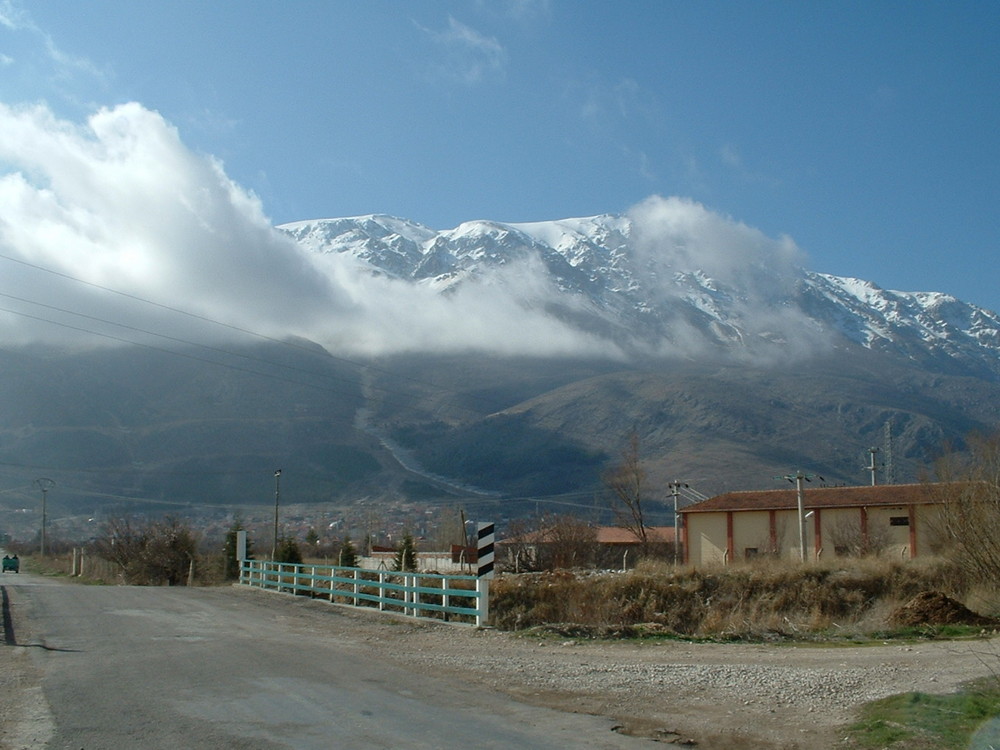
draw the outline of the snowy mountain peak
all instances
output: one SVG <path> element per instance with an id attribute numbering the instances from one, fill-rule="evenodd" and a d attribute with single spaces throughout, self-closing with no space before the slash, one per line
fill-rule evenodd
<path id="1" fill-rule="evenodd" d="M 641 216 L 602 215 L 533 223 L 466 222 L 451 230 L 437 231 L 408 220 L 382 215 L 296 222 L 278 227 L 311 251 L 351 256 L 376 273 L 415 283 L 431 283 L 439 292 L 481 282 L 483 278 L 502 279 L 517 306 L 539 311 L 583 332 L 612 341 L 623 351 L 651 355 L 723 351 L 745 357 L 762 356 L 778 348 L 799 353 L 852 345 L 898 353 L 932 366 L 1000 378 L 1000 315 L 939 293 L 890 291 L 864 280 L 807 271 L 798 265 L 802 255 L 786 240 L 770 240 L 757 231 L 705 211 L 695 204 L 665 202 L 663 210 Z"/>

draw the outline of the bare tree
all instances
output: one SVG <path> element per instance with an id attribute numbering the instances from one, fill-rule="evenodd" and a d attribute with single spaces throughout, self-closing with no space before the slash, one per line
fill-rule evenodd
<path id="1" fill-rule="evenodd" d="M 528 519 L 514 519 L 508 526 L 508 535 L 503 544 L 505 566 L 517 572 L 593 566 L 597 557 L 597 530 L 587 522 L 573 515 L 548 514 L 544 516 Z"/>
<path id="2" fill-rule="evenodd" d="M 125 580 L 131 583 L 179 585 L 184 583 L 188 578 L 197 548 L 197 540 L 189 524 L 171 516 L 161 520 L 140 525 L 128 519 L 114 519 L 107 522 L 102 533 L 95 541 L 95 550 L 98 556 L 115 564 L 119 567 Z"/>
<path id="3" fill-rule="evenodd" d="M 504 560 L 507 567 L 515 572 L 524 572 L 538 570 L 538 544 L 542 537 L 537 518 L 522 518 L 512 520 L 507 526 L 507 536 L 502 545 Z"/>
<path id="4" fill-rule="evenodd" d="M 597 533 L 595 528 L 588 523 L 572 515 L 551 515 L 544 518 L 544 529 L 542 534 L 546 552 L 544 556 L 545 568 L 567 568 L 591 566 L 595 558 Z"/>
<path id="5" fill-rule="evenodd" d="M 602 479 L 611 496 L 611 508 L 620 525 L 633 533 L 644 551 L 648 548 L 648 542 L 644 507 L 647 475 L 640 457 L 638 434 L 634 431 L 629 436 L 627 445 L 622 451 L 620 463 L 603 473 Z"/>
<path id="6" fill-rule="evenodd" d="M 124 574 L 131 563 L 139 559 L 145 544 L 146 531 L 128 518 L 113 518 L 106 522 L 102 531 L 96 538 L 94 542 L 94 548 L 96 553 L 100 558 L 116 564 Z"/>
<path id="7" fill-rule="evenodd" d="M 974 436 L 969 439 L 969 451 L 964 457 L 950 451 L 939 463 L 937 469 L 938 477 L 946 487 L 936 530 L 944 550 L 973 581 L 994 582 L 1000 580 L 1000 546 L 997 542 L 1000 537 L 1000 433 L 989 436 Z"/>
<path id="8" fill-rule="evenodd" d="M 827 532 L 827 538 L 834 548 L 835 554 L 860 557 L 868 555 L 876 556 L 885 550 L 889 543 L 889 531 L 885 526 L 873 527 L 870 523 L 863 529 L 860 517 L 852 516 L 838 518 L 829 528 Z"/>

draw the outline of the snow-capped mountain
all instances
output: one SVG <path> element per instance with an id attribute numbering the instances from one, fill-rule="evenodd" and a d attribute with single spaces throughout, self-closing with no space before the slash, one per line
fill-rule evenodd
<path id="1" fill-rule="evenodd" d="M 542 310 L 588 332 L 616 342 L 626 351 L 653 354 L 679 349 L 725 351 L 750 357 L 781 351 L 819 351 L 849 345 L 898 353 L 925 365 L 1000 379 L 1000 315 L 941 293 L 889 291 L 866 281 L 804 270 L 796 252 L 745 227 L 726 222 L 695 226 L 679 221 L 652 227 L 637 217 L 608 215 L 534 223 L 467 222 L 451 230 L 437 231 L 408 220 L 381 215 L 296 222 L 279 227 L 312 252 L 348 254 L 371 272 L 427 286 L 446 294 L 467 283 L 507 283 L 522 305 Z M 527 275 L 541 283 L 522 284 Z"/>

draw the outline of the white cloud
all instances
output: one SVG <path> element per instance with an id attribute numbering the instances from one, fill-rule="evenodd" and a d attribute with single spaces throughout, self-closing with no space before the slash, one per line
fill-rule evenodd
<path id="1" fill-rule="evenodd" d="M 788 281 L 796 278 L 805 256 L 789 237 L 772 239 L 759 230 L 708 209 L 700 203 L 682 198 L 653 196 L 632 208 L 629 213 L 633 223 L 637 249 L 655 259 L 666 269 L 683 272 L 701 271 L 725 283 L 763 292 L 786 287 Z"/>
<path id="2" fill-rule="evenodd" d="M 481 0 L 478 4 L 481 8 L 492 10 L 498 8 L 513 20 L 523 23 L 536 23 L 540 21 L 547 21 L 551 18 L 552 10 L 550 0 L 505 0 L 499 3 L 494 0 L 487 2 Z"/>
<path id="3" fill-rule="evenodd" d="M 10 0 L 0 0 L 0 24 L 11 30 L 16 30 L 24 27 L 27 22 L 26 15 L 22 9 Z"/>
<path id="4" fill-rule="evenodd" d="M 231 181 L 218 161 L 191 152 L 162 116 L 135 103 L 98 111 L 82 125 L 58 119 L 44 106 L 0 107 L 0 281 L 0 309 L 21 312 L 0 312 L 0 343 L 36 341 L 64 343 L 81 339 L 80 327 L 135 340 L 137 333 L 98 323 L 94 317 L 190 340 L 233 335 L 233 331 L 135 300 L 146 300 L 273 337 L 301 335 L 345 352 L 490 350 L 513 354 L 552 354 L 607 351 L 608 346 L 547 316 L 541 304 L 555 294 L 533 269 L 516 265 L 443 296 L 428 287 L 373 276 L 348 256 L 311 254 L 271 226 L 258 199 Z M 58 313 L 41 305 L 56 306 L 79 314 Z M 63 325 L 47 324 L 35 318 L 54 319 Z"/>
<path id="5" fill-rule="evenodd" d="M 0 165 L 10 165 L 0 180 L 0 250 L 4 255 L 86 281 L 232 323 L 263 328 L 267 333 L 298 332 L 338 301 L 324 278 L 292 244 L 273 231 L 256 198 L 228 180 L 219 163 L 188 151 L 174 129 L 157 114 L 134 103 L 96 112 L 83 126 L 60 120 L 42 105 L 14 109 L 0 104 Z M 84 313 L 119 320 L 136 314 L 149 326 L 171 327 L 179 321 L 160 310 L 131 305 L 134 310 L 123 314 L 121 298 L 91 287 L 71 283 L 22 265 L 4 276 L 4 292 L 45 302 L 57 299 Z M 5 325 L 6 338 L 66 337 L 56 326 L 45 329 L 8 315 Z"/>
<path id="6" fill-rule="evenodd" d="M 501 80 L 505 77 L 508 58 L 506 50 L 496 38 L 486 36 L 459 21 L 453 17 L 449 17 L 447 29 L 440 31 L 435 31 L 425 28 L 421 29 L 437 45 L 444 55 L 444 61 L 439 64 L 438 69 L 441 74 L 470 85 L 478 84 L 490 80 Z"/>
<path id="7" fill-rule="evenodd" d="M 615 131 L 621 128 L 623 123 L 632 119 L 655 120 L 655 105 L 650 97 L 633 78 L 623 78 L 611 84 L 593 78 L 579 86 L 581 101 L 579 106 L 582 119 L 591 127 L 599 131 L 611 130 Z"/>
<path id="8" fill-rule="evenodd" d="M 725 143 L 719 150 L 719 155 L 723 164 L 735 170 L 744 170 L 744 165 L 742 157 L 736 145 L 729 143 Z"/>
<path id="9" fill-rule="evenodd" d="M 273 337 L 295 335 L 315 340 L 343 354 L 377 354 L 410 351 L 485 351 L 502 354 L 620 356 L 617 344 L 564 321 L 597 320 L 601 314 L 580 298 L 559 293 L 535 258 L 509 264 L 441 292 L 432 286 L 375 275 L 351 255 L 311 253 L 272 227 L 258 198 L 230 180 L 218 160 L 192 152 L 160 114 L 133 103 L 97 111 L 82 124 L 61 120 L 43 105 L 15 108 L 0 104 L 0 308 L 0 342 L 92 343 L 80 328 L 122 338 L 155 342 L 136 329 L 197 341 L 235 335 L 231 326 Z M 809 322 L 784 303 L 794 289 L 802 254 L 789 238 L 774 239 L 686 199 L 652 197 L 630 210 L 635 263 L 650 271 L 663 299 L 677 294 L 674 275 L 700 271 L 731 298 L 730 307 L 743 334 L 793 339 Z M 694 351 L 702 334 L 679 319 L 670 334 L 670 351 Z"/>
<path id="10" fill-rule="evenodd" d="M 0 25 L 17 32 L 26 32 L 34 37 L 41 44 L 45 57 L 52 63 L 54 75 L 61 78 L 73 77 L 77 73 L 81 73 L 100 81 L 105 79 L 105 74 L 100 68 L 87 58 L 70 54 L 61 48 L 48 33 L 37 26 L 25 10 L 11 0 L 0 0 Z"/>
<path id="11" fill-rule="evenodd" d="M 644 265 L 658 281 L 660 294 L 665 298 L 688 292 L 689 287 L 677 287 L 675 278 L 695 276 L 703 280 L 705 287 L 704 303 L 707 309 L 719 303 L 725 307 L 726 319 L 736 326 L 722 332 L 745 343 L 781 342 L 781 351 L 786 353 L 811 351 L 826 345 L 817 332 L 814 324 L 793 302 L 806 257 L 789 237 L 770 238 L 759 230 L 708 209 L 700 203 L 682 198 L 652 196 L 630 210 L 636 262 Z"/>
<path id="12" fill-rule="evenodd" d="M 355 307 L 351 315 L 338 317 L 325 342 L 329 345 L 366 354 L 382 354 L 388 352 L 452 352 L 483 351 L 503 355 L 563 356 L 568 355 L 618 356 L 620 352 L 613 344 L 566 325 L 545 312 L 545 303 L 558 295 L 534 260 L 513 264 L 457 286 L 447 294 L 442 294 L 432 286 L 375 276 L 351 267 L 341 255 L 323 255 L 339 287 L 347 291 Z"/>

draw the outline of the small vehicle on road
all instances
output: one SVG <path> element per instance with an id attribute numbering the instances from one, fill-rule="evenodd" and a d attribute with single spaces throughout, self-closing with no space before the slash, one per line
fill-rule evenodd
<path id="1" fill-rule="evenodd" d="M 11 571 L 15 573 L 19 573 L 20 563 L 18 556 L 15 554 L 13 557 L 5 555 L 2 562 L 2 570 L 4 573 Z"/>

